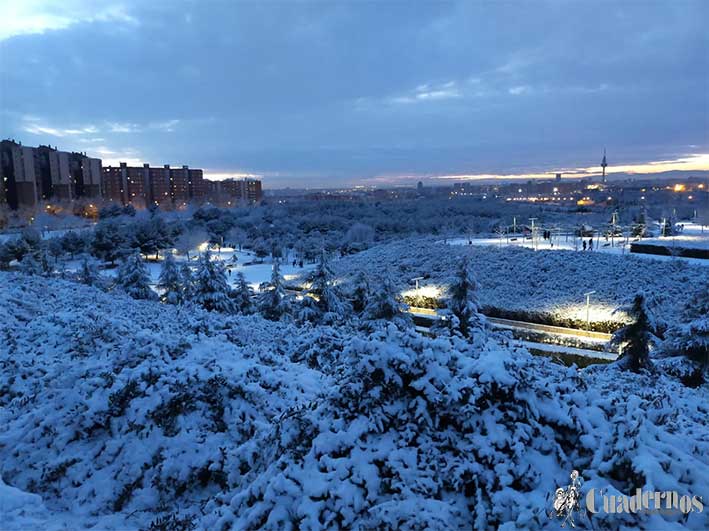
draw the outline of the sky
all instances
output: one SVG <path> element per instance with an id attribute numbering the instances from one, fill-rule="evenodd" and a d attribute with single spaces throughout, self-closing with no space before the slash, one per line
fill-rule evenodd
<path id="1" fill-rule="evenodd" d="M 497 178 L 539 178 L 560 170 L 570 177 L 597 170 L 605 147 L 610 171 L 641 172 L 671 169 L 709 169 L 709 2 L 685 0 L 448 2 L 444 1 L 262 1 L 0 0 L 0 135 L 29 145 L 48 144 L 102 158 L 105 164 L 189 164 L 213 178 L 260 176 L 266 187 L 325 187 L 430 183 Z"/>

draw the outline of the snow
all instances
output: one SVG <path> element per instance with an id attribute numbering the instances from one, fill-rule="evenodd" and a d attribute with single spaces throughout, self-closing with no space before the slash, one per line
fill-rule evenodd
<path id="1" fill-rule="evenodd" d="M 676 235 L 663 237 L 643 239 L 642 243 L 672 247 L 674 246 L 678 247 L 696 249 L 709 249 L 709 227 L 704 227 L 698 224 L 692 223 L 685 223 L 684 227 L 680 233 Z M 705 262 L 709 262 L 709 260 L 702 260 Z"/>
<path id="2" fill-rule="evenodd" d="M 547 498 L 577 468 L 588 485 L 632 494 L 637 487 L 703 495 L 709 491 L 708 387 L 687 388 L 660 364 L 653 374 L 621 372 L 614 364 L 577 370 L 531 355 L 504 334 L 477 329 L 471 341 L 454 336 L 426 337 L 390 324 L 365 332 L 346 326 L 302 326 L 141 300 L 66 281 L 1 272 L 0 307 L 5 312 L 0 328 L 0 513 L 3 529 L 146 529 L 163 521 L 168 530 L 190 520 L 196 529 L 384 529 L 559 528 L 547 515 Z M 672 515 L 597 516 L 600 527 L 671 528 L 678 520 Z M 697 529 L 709 527 L 709 512 L 691 514 L 685 525 Z"/>
<path id="3" fill-rule="evenodd" d="M 678 247 L 699 248 L 705 249 L 709 248 L 709 229 L 702 234 L 691 223 L 684 234 L 672 237 L 633 239 L 626 242 L 625 238 L 604 239 L 606 238 L 593 238 L 593 251 L 583 250 L 582 242 L 590 239 L 576 237 L 572 234 L 558 236 L 554 236 L 553 240 L 543 240 L 540 236 L 534 241 L 521 235 L 510 239 L 504 237 L 484 238 L 453 238 L 445 240 L 447 244 L 457 246 L 463 245 L 521 248 L 531 249 L 539 251 L 571 251 L 587 253 L 601 253 L 621 256 L 630 255 L 630 244 L 635 242 L 647 244 L 670 246 L 674 244 Z M 709 266 L 709 260 L 698 258 L 677 257 L 642 253 L 632 253 L 632 256 L 657 261 L 679 260 L 696 265 Z"/>
<path id="4" fill-rule="evenodd" d="M 227 272 L 227 279 L 230 286 L 235 287 L 237 280 L 237 273 L 242 272 L 250 286 L 256 291 L 261 284 L 270 280 L 273 264 L 271 259 L 267 258 L 262 261 L 249 251 L 245 250 L 240 251 L 229 247 L 224 247 L 219 250 L 211 251 L 212 259 L 224 262 Z M 307 263 L 301 269 L 298 265 L 294 266 L 286 260 L 280 266 L 282 275 L 287 282 L 315 268 L 315 264 Z M 149 259 L 144 261 L 150 280 L 151 285 L 155 287 L 158 283 L 164 258 L 162 256 L 159 260 Z M 190 253 L 190 261 L 183 255 L 175 254 L 174 257 L 179 266 L 186 261 L 196 267 L 200 251 L 196 249 Z M 81 266 L 81 259 L 65 261 L 64 266 L 67 271 L 78 271 Z M 108 278 L 114 278 L 118 269 L 103 269 L 101 273 Z"/>
<path id="5" fill-rule="evenodd" d="M 586 321 L 586 293 L 590 292 L 589 317 L 591 322 L 617 322 L 623 318 L 615 310 L 628 302 L 638 290 L 653 293 L 656 312 L 669 324 L 677 319 L 681 310 L 709 281 L 709 269 L 683 260 L 650 260 L 635 254 L 622 256 L 597 252 L 534 250 L 520 247 L 501 248 L 483 245 L 449 245 L 426 238 L 412 238 L 378 246 L 333 262 L 333 267 L 341 282 L 350 282 L 360 270 L 375 280 L 385 271 L 392 278 L 403 295 L 415 293 L 411 279 L 423 276 L 428 277 L 419 282 L 421 293 L 439 297 L 450 287 L 460 257 L 469 256 L 473 270 L 480 284 L 479 299 L 481 307 L 553 317 L 554 324 L 578 327 Z"/>

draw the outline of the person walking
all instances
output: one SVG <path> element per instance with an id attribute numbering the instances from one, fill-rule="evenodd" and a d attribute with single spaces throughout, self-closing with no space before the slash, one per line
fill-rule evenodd
<path id="1" fill-rule="evenodd" d="M 587 248 L 587 244 L 585 240 L 583 240 L 582 239 L 583 249 L 585 252 Z"/>

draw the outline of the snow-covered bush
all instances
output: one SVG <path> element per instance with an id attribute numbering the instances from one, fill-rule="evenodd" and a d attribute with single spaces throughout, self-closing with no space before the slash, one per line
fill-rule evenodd
<path id="1" fill-rule="evenodd" d="M 367 334 L 344 328 L 294 325 L 142 300 L 52 278 L 0 273 L 0 306 L 6 311 L 0 328 L 0 504 L 4 525 L 12 529 L 47 528 L 54 519 L 73 527 L 180 529 L 194 525 L 198 529 L 418 529 L 559 528 L 547 515 L 547 499 L 559 485 L 566 485 L 571 469 L 580 470 L 586 488 L 602 488 L 613 494 L 634 494 L 636 488 L 703 495 L 709 488 L 706 387 L 690 388 L 664 373 L 659 363 L 654 373 L 635 373 L 608 366 L 585 369 L 565 368 L 507 345 L 507 338 L 481 331 L 474 343 L 457 336 L 430 338 L 386 324 Z M 591 520 L 595 528 L 708 528 L 709 512 L 682 516 L 663 513 L 597 514 Z"/>

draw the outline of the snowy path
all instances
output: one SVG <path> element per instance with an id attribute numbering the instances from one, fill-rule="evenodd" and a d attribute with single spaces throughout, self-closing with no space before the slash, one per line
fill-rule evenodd
<path id="1" fill-rule="evenodd" d="M 601 344 L 607 343 L 611 338 L 611 334 L 554 326 L 491 317 L 487 317 L 487 321 L 495 328 L 510 330 L 519 330 L 543 333 L 552 336 L 558 336 L 559 338 L 570 337 L 592 343 Z M 612 361 L 618 359 L 618 354 L 611 352 L 585 349 L 552 343 L 544 343 L 526 340 L 514 339 L 513 344 L 552 353 L 575 355 L 588 358 L 608 360 Z M 424 308 L 411 307 L 408 312 L 412 314 L 418 332 L 427 333 L 432 323 L 439 318 L 435 310 Z"/>
<path id="2" fill-rule="evenodd" d="M 565 354 L 601 360 L 614 361 L 618 359 L 618 354 L 609 352 L 585 349 L 581 349 L 562 345 L 542 343 L 528 341 L 516 340 L 511 344 L 519 346 L 522 346 L 528 349 L 537 350 L 564 355 Z"/>

